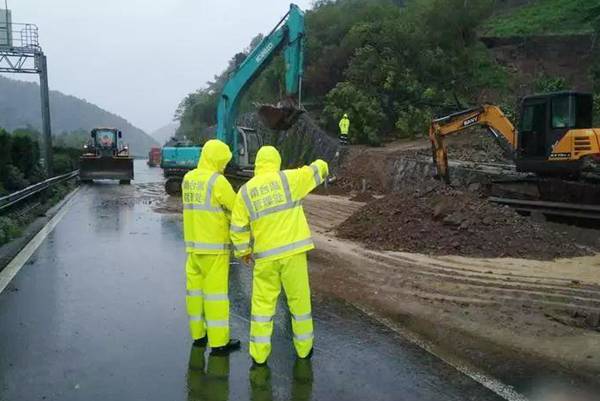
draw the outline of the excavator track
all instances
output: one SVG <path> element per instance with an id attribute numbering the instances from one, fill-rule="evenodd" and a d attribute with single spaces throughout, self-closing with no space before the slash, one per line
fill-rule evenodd
<path id="1" fill-rule="evenodd" d="M 529 214 L 540 214 L 545 216 L 566 218 L 573 219 L 579 219 L 590 222 L 595 225 L 600 224 L 600 206 L 592 205 L 588 205 L 577 203 L 552 202 L 542 201 L 532 201 L 506 198 L 490 197 L 489 200 L 494 203 L 510 206 L 519 212 Z"/>
<path id="2" fill-rule="evenodd" d="M 522 214 L 542 216 L 546 218 L 566 223 L 592 227 L 600 227 L 600 182 L 594 177 L 586 177 L 579 180 L 570 180 L 555 178 L 528 177 L 523 179 L 507 180 L 498 180 L 491 183 L 489 200 L 495 203 L 510 206 Z"/>
<path id="3" fill-rule="evenodd" d="M 463 187 L 468 187 L 473 183 L 477 183 L 482 195 L 488 197 L 491 202 L 512 207 L 522 214 L 540 216 L 561 222 L 589 227 L 600 227 L 600 175 L 596 171 L 583 174 L 577 179 L 567 179 L 556 177 L 540 177 L 533 174 L 518 173 L 512 163 L 486 163 L 457 160 L 450 160 L 449 164 L 454 183 Z M 400 176 L 396 179 L 405 180 L 428 172 L 435 174 L 429 158 L 424 157 L 404 159 L 399 168 Z"/>
<path id="4" fill-rule="evenodd" d="M 578 180 L 570 180 L 558 178 L 547 178 L 532 176 L 519 179 L 496 180 L 491 182 L 490 189 L 490 195 L 494 197 L 515 199 L 529 201 L 538 201 L 590 205 L 600 205 L 600 182 L 593 178 L 582 178 Z"/>

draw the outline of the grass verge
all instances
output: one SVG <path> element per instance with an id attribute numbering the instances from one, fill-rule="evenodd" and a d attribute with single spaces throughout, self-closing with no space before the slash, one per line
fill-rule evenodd
<path id="1" fill-rule="evenodd" d="M 600 5 L 597 1 L 583 0 L 538 0 L 534 2 L 497 15 L 489 19 L 483 26 L 484 36 L 498 36 L 502 37 L 562 34 L 580 34 L 593 32 L 593 22 L 600 14 Z"/>

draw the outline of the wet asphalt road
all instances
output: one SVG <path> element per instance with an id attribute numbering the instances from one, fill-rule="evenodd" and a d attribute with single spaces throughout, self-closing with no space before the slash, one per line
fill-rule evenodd
<path id="1" fill-rule="evenodd" d="M 228 357 L 210 357 L 201 349 L 192 349 L 188 335 L 184 285 L 184 252 L 182 244 L 180 218 L 176 215 L 156 212 L 156 201 L 162 197 L 160 169 L 148 169 L 142 161 L 136 161 L 136 182 L 130 187 L 107 183 L 82 187 L 63 219 L 0 296 L 0 400 L 324 400 L 500 400 L 493 393 L 349 306 L 333 300 L 314 298 L 316 351 L 312 362 L 296 361 L 291 343 L 289 318 L 283 307 L 279 307 L 273 342 L 274 350 L 267 369 L 250 370 L 251 362 L 247 353 L 249 304 L 251 271 L 234 263 L 231 272 L 232 333 L 243 340 L 243 350 Z"/>

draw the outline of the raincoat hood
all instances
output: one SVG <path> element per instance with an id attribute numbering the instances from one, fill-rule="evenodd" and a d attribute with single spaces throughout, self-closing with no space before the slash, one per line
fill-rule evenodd
<path id="1" fill-rule="evenodd" d="M 198 165 L 199 169 L 215 172 L 223 173 L 227 165 L 232 158 L 232 154 L 228 146 L 220 140 L 214 140 L 214 139 L 206 142 L 203 147 Z"/>
<path id="2" fill-rule="evenodd" d="M 257 155 L 255 165 L 255 175 L 271 172 L 276 172 L 280 171 L 281 163 L 281 157 L 278 151 L 275 147 L 271 146 L 264 146 L 259 149 Z"/>
<path id="3" fill-rule="evenodd" d="M 343 117 L 344 118 L 348 119 L 346 118 L 348 118 L 348 114 L 344 114 Z"/>

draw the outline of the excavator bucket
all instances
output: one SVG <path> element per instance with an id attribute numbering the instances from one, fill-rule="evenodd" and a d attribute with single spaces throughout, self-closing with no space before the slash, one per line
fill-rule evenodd
<path id="1" fill-rule="evenodd" d="M 128 182 L 134 179 L 134 175 L 133 158 L 129 157 L 101 157 L 93 155 L 85 155 L 80 158 L 80 179 L 83 181 L 90 181 L 98 179 L 105 179 L 118 180 L 122 182 Z"/>
<path id="2" fill-rule="evenodd" d="M 258 108 L 258 114 L 262 122 L 270 129 L 282 131 L 291 128 L 298 120 L 305 110 L 289 105 L 280 106 L 270 105 L 260 105 Z"/>

